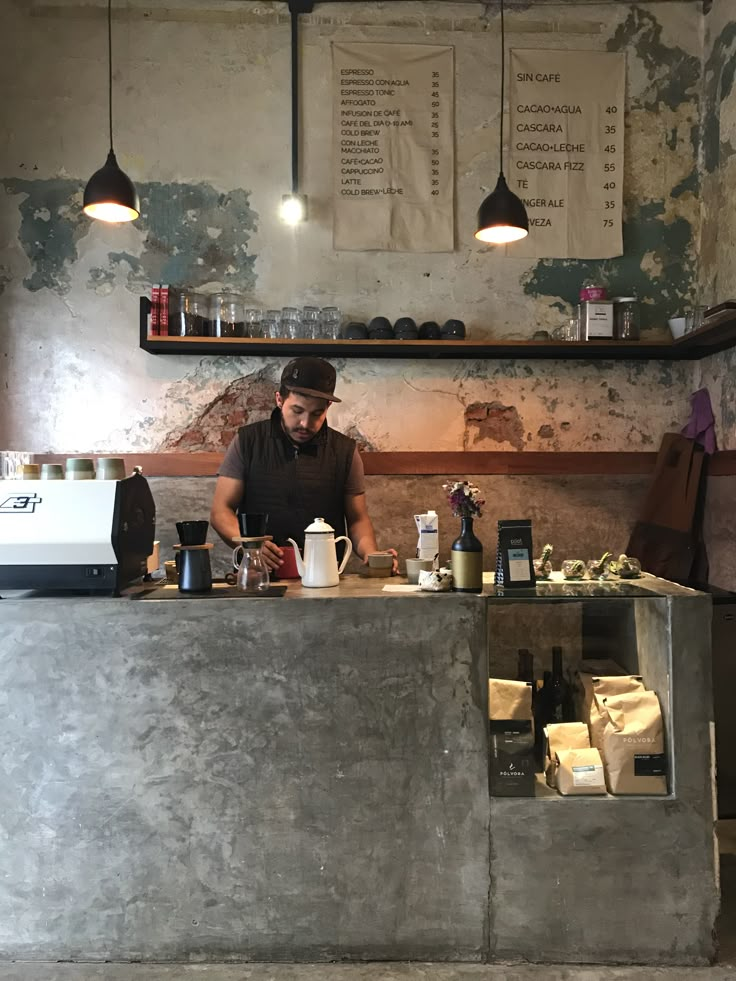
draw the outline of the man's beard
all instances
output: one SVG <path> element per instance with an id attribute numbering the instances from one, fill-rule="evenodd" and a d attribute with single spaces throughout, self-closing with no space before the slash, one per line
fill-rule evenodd
<path id="1" fill-rule="evenodd" d="M 284 418 L 282 412 L 281 419 L 282 429 L 290 440 L 296 445 L 303 445 L 309 442 L 317 436 L 321 427 L 314 431 L 303 429 L 297 426 L 290 428 L 285 424 Z"/>

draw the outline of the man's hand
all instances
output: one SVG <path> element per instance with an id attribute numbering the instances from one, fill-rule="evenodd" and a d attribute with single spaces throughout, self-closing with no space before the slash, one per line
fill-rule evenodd
<path id="1" fill-rule="evenodd" d="M 272 541 L 263 541 L 261 548 L 261 554 L 269 571 L 277 571 L 283 563 L 283 550 Z"/>

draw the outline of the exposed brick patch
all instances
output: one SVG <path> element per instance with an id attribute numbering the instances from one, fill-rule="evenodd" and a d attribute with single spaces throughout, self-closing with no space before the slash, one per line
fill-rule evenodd
<path id="1" fill-rule="evenodd" d="M 465 409 L 465 434 L 464 443 L 466 447 L 486 440 L 499 444 L 507 442 L 518 450 L 524 449 L 524 427 L 516 406 L 507 406 L 497 402 L 490 403 L 473 403 Z"/>
<path id="2" fill-rule="evenodd" d="M 259 372 L 254 375 L 243 377 L 229 384 L 226 389 L 204 408 L 197 417 L 176 432 L 169 434 L 161 446 L 162 450 L 213 452 L 224 450 L 242 425 L 267 418 L 274 406 L 274 392 L 276 387 L 272 379 Z"/>
<path id="3" fill-rule="evenodd" d="M 538 435 L 540 438 L 549 439 L 554 437 L 554 427 L 548 424 L 545 424 L 540 427 L 538 431 Z"/>

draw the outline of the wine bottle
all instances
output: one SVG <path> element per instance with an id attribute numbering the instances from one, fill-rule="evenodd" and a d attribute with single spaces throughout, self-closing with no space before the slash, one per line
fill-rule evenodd
<path id="1" fill-rule="evenodd" d="M 534 686 L 533 654 L 527 649 L 518 649 L 518 656 L 517 680 L 526 682 Z"/>
<path id="2" fill-rule="evenodd" d="M 558 723 L 574 721 L 570 687 L 564 676 L 562 664 L 562 648 L 555 646 L 552 650 L 553 662 L 547 711 L 550 717 L 546 721 Z"/>

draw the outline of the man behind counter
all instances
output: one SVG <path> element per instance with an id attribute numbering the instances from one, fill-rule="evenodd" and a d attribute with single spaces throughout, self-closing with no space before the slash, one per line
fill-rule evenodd
<path id="1" fill-rule="evenodd" d="M 354 550 L 365 563 L 368 553 L 378 551 L 374 530 L 367 510 L 363 464 L 354 440 L 328 427 L 326 419 L 330 403 L 342 401 L 334 396 L 336 373 L 332 365 L 320 358 L 302 357 L 290 361 L 282 372 L 280 390 L 275 394 L 276 407 L 268 420 L 241 427 L 231 442 L 218 472 L 210 518 L 213 528 L 229 546 L 240 533 L 237 512 L 268 513 L 268 532 L 274 539 L 263 544 L 262 552 L 269 569 L 277 571 L 282 561 L 282 546 L 290 536 L 303 548 L 305 528 L 317 517 L 323 517 L 335 530 L 336 536 L 342 534 L 346 526 Z"/>

